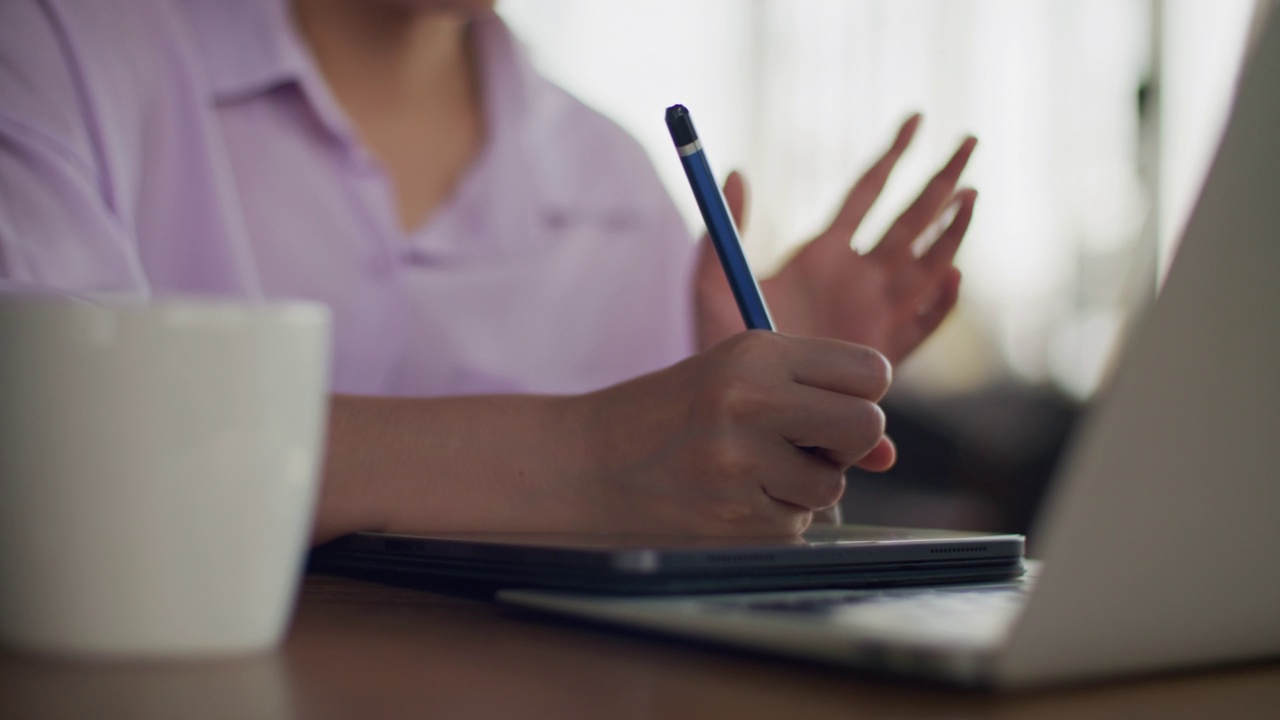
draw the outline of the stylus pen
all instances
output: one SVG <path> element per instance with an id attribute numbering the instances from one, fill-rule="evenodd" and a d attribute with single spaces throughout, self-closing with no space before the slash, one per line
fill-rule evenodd
<path id="1" fill-rule="evenodd" d="M 773 330 L 774 326 L 758 285 L 749 267 L 741 246 L 739 235 L 722 193 L 715 179 L 687 109 L 678 103 L 666 109 L 666 121 L 719 260 L 726 275 L 741 314 L 748 329 Z"/>

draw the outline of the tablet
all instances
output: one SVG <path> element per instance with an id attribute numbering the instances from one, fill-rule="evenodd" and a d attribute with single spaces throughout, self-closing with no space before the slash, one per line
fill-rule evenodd
<path id="1" fill-rule="evenodd" d="M 774 539 L 717 538 L 672 536 L 527 534 L 404 535 L 366 532 L 347 536 L 312 551 L 311 566 L 322 570 L 378 575 L 416 584 L 466 583 L 492 589 L 535 588 L 618 594 L 646 594 L 755 591 L 810 588 L 841 588 L 990 581 L 1017 578 L 1023 573 L 1024 537 L 1017 535 L 845 525 L 813 527 L 801 537 Z"/>

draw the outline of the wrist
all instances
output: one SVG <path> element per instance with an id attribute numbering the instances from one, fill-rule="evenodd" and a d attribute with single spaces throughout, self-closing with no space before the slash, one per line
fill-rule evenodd
<path id="1" fill-rule="evenodd" d="M 572 467 L 577 469 L 570 484 L 575 524 L 588 531 L 608 531 L 616 528 L 616 518 L 611 508 L 610 489 L 616 484 L 620 465 L 625 463 L 629 451 L 619 422 L 618 395 L 625 392 L 625 384 L 581 395 L 563 398 L 564 427 L 573 429 L 565 435 L 574 440 L 566 450 Z"/>

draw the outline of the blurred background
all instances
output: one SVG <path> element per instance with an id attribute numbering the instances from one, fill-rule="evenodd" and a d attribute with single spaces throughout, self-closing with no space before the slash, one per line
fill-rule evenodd
<path id="1" fill-rule="evenodd" d="M 645 146 L 692 229 L 702 225 L 661 116 L 676 101 L 691 107 L 716 171 L 742 170 L 752 187 L 752 209 L 744 241 L 756 271 L 767 275 L 797 244 L 823 229 L 849 185 L 888 144 L 901 121 L 913 111 L 925 113 L 921 132 L 853 243 L 869 248 L 966 133 L 981 139 L 964 181 L 980 190 L 978 210 L 957 262 L 964 275 L 960 306 L 935 337 L 900 369 L 885 410 L 902 458 L 897 470 L 883 476 L 852 474 L 844 505 L 846 521 L 1027 531 L 1059 452 L 1104 378 L 1131 318 L 1153 297 L 1216 146 L 1244 50 L 1268 0 L 550 0 L 502 0 L 498 8 L 551 78 L 628 129 Z"/>

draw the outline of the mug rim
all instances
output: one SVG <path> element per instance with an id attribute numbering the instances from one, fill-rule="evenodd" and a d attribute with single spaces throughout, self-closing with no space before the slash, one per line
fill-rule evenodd
<path id="1" fill-rule="evenodd" d="M 180 293 L 143 296 L 128 294 L 96 293 L 92 294 L 51 291 L 46 293 L 0 293 L 0 307 L 83 308 L 126 316 L 164 316 L 179 314 L 192 319 L 262 318 L 266 317 L 305 322 L 328 322 L 331 316 L 330 308 L 324 302 L 298 298 L 246 298 L 230 296 L 191 294 Z"/>

